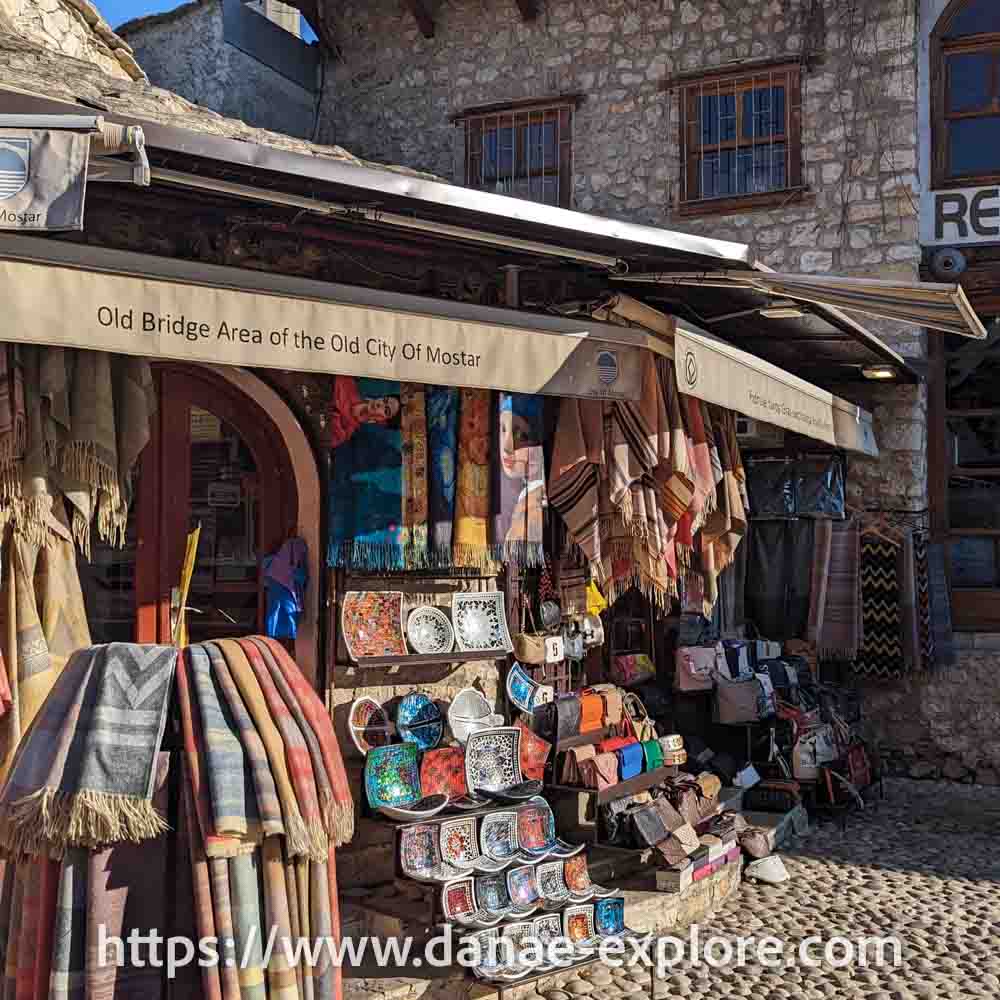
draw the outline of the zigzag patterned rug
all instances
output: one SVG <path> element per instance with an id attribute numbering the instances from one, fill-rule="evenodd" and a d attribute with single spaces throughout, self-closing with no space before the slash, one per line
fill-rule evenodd
<path id="1" fill-rule="evenodd" d="M 913 537 L 916 568 L 916 595 L 918 634 L 920 642 L 921 666 L 924 671 L 933 671 L 936 666 L 935 640 L 932 623 L 930 588 L 930 580 L 927 549 L 927 536 L 921 532 L 915 532 Z"/>
<path id="2" fill-rule="evenodd" d="M 861 578 L 863 642 L 853 667 L 857 674 L 876 679 L 887 680 L 900 679 L 905 672 L 901 631 L 900 592 L 898 573 L 899 548 L 888 541 L 874 535 L 861 535 Z"/>

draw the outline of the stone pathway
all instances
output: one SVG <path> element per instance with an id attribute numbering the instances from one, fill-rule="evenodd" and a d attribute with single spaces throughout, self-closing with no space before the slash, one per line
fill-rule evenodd
<path id="1" fill-rule="evenodd" d="M 648 970 L 593 966 L 574 976 L 541 981 L 525 1000 L 566 1000 L 593 995 L 594 1000 L 642 999 L 652 991 L 653 1000 L 672 997 L 820 1000 L 938 1000 L 1000 997 L 1000 790 L 942 783 L 887 781 L 887 801 L 849 819 L 846 833 L 835 823 L 820 824 L 807 838 L 787 847 L 782 855 L 793 881 L 779 887 L 745 884 L 737 896 L 701 928 L 702 937 L 716 935 L 726 938 L 775 936 L 786 943 L 785 954 L 794 958 L 800 942 L 808 937 L 858 939 L 896 936 L 901 946 L 901 964 L 897 967 L 830 966 L 769 968 L 759 963 L 718 968 L 684 961 L 651 984 Z"/>

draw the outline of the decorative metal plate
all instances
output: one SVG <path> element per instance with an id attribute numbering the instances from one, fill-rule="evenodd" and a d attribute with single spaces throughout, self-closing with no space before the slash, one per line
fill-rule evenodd
<path id="1" fill-rule="evenodd" d="M 462 937 L 462 948 L 472 961 L 476 973 L 485 977 L 500 966 L 497 943 L 500 936 L 500 930 L 494 927 L 485 929 Z"/>
<path id="2" fill-rule="evenodd" d="M 418 881 L 431 882 L 448 881 L 462 876 L 463 872 L 443 862 L 439 846 L 439 837 L 437 824 L 422 824 L 404 828 L 400 834 L 400 865 L 405 875 Z"/>
<path id="3" fill-rule="evenodd" d="M 481 731 L 470 735 L 466 745 L 466 783 L 471 793 L 498 791 L 510 788 L 521 783 L 523 779 L 519 758 L 520 730 L 515 727 L 500 727 Z"/>
<path id="4" fill-rule="evenodd" d="M 475 867 L 475 862 L 481 855 L 477 833 L 477 821 L 475 817 L 463 817 L 446 821 L 440 825 L 440 850 L 442 858 L 448 863 L 460 869 L 471 869 Z"/>
<path id="5" fill-rule="evenodd" d="M 452 614 L 456 638 L 459 650 L 472 652 L 499 649 L 513 651 L 507 624 L 503 592 L 457 593 L 453 596 Z"/>
<path id="6" fill-rule="evenodd" d="M 514 811 L 504 811 L 488 814 L 480 819 L 480 847 L 483 855 L 497 861 L 509 862 L 522 857 L 517 840 L 517 817 Z"/>
<path id="7" fill-rule="evenodd" d="M 407 619 L 406 632 L 411 647 L 417 654 L 443 654 L 450 653 L 454 647 L 454 630 L 446 614 L 438 608 L 431 606 L 423 606 L 413 610 Z"/>
<path id="8" fill-rule="evenodd" d="M 418 748 L 412 742 L 372 748 L 367 755 L 364 770 L 365 786 L 369 804 L 374 810 L 386 807 L 404 807 L 412 805 L 421 799 L 421 793 L 418 764 Z"/>
<path id="9" fill-rule="evenodd" d="M 562 937 L 562 921 L 559 914 L 544 914 L 533 918 L 534 937 L 546 946 L 553 941 Z"/>
<path id="10" fill-rule="evenodd" d="M 466 796 L 464 752 L 460 747 L 443 747 L 425 752 L 422 757 L 420 772 L 421 788 L 424 795 L 444 794 L 449 797 L 449 805 L 454 806 Z"/>
<path id="11" fill-rule="evenodd" d="M 584 944 L 595 938 L 594 913 L 594 906 L 589 904 L 566 907 L 563 912 L 563 935 L 576 945 Z"/>
<path id="12" fill-rule="evenodd" d="M 555 820 L 551 809 L 545 799 L 536 798 L 517 809 L 517 835 L 520 849 L 532 857 L 541 858 L 550 854 L 556 845 Z"/>
<path id="13" fill-rule="evenodd" d="M 538 865 L 536 871 L 536 880 L 540 894 L 545 901 L 555 903 L 563 902 L 569 899 L 570 893 L 564 879 L 564 861 L 550 861 Z"/>
<path id="14" fill-rule="evenodd" d="M 415 692 L 405 696 L 399 704 L 396 716 L 397 730 L 404 741 L 413 742 L 423 751 L 433 749 L 440 742 L 444 726 L 439 708 L 426 694 Z"/>
<path id="15" fill-rule="evenodd" d="M 448 710 L 448 722 L 453 735 L 460 743 L 465 744 L 471 734 L 485 728 L 490 728 L 494 724 L 489 721 L 493 712 L 485 696 L 475 688 L 465 688 L 457 694 Z"/>
<path id="16" fill-rule="evenodd" d="M 408 655 L 402 628 L 403 593 L 390 591 L 351 591 L 344 596 L 341 615 L 342 631 L 349 656 L 355 661 L 364 657 L 398 656 Z"/>
<path id="17" fill-rule="evenodd" d="M 360 697 L 353 702 L 349 715 L 349 728 L 352 739 L 357 749 L 364 756 L 374 747 L 387 745 L 391 742 L 392 728 L 386 711 L 378 702 L 369 697 Z"/>
<path id="18" fill-rule="evenodd" d="M 516 660 L 508 673 L 506 687 L 508 697 L 511 703 L 524 712 L 530 713 L 534 711 L 536 694 L 538 686 Z"/>
<path id="19" fill-rule="evenodd" d="M 616 936 L 621 936 L 625 932 L 624 901 L 623 897 L 613 897 L 599 900 L 594 904 L 594 920 L 596 932 L 603 937 Z"/>
<path id="20" fill-rule="evenodd" d="M 487 796 L 496 801 L 507 804 L 516 804 L 538 796 L 543 791 L 543 782 L 538 779 L 530 779 L 506 789 L 486 792 Z"/>
<path id="21" fill-rule="evenodd" d="M 525 908 L 539 903 L 540 899 L 536 878 L 535 865 L 524 865 L 509 870 L 506 875 L 508 891 L 512 904 L 520 908 Z"/>
<path id="22" fill-rule="evenodd" d="M 465 926 L 480 927 L 489 927 L 495 925 L 503 917 L 490 914 L 478 906 L 474 878 L 464 878 L 445 885 L 442 890 L 442 909 L 448 921 L 457 922 Z"/>

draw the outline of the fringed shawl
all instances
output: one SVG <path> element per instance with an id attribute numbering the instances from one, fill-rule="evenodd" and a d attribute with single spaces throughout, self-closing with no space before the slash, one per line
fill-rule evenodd
<path id="1" fill-rule="evenodd" d="M 455 521 L 453 535 L 453 561 L 455 566 L 474 568 L 490 573 L 495 569 L 489 538 L 490 491 L 491 481 L 490 462 L 493 458 L 490 391 L 478 389 L 462 389 L 459 416 L 459 434 Z"/>

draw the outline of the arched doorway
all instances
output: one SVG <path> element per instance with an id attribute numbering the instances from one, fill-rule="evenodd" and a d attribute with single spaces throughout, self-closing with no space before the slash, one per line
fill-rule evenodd
<path id="1" fill-rule="evenodd" d="M 311 557 L 309 597 L 294 655 L 307 676 L 316 681 L 316 637 L 320 498 L 318 474 L 308 441 L 292 413 L 276 393 L 250 372 L 233 368 L 158 363 L 153 367 L 158 403 L 150 441 L 142 456 L 123 550 L 94 541 L 91 561 L 79 561 L 93 641 L 169 642 L 187 534 L 199 522 L 201 537 L 187 606 L 190 641 L 251 634 L 262 631 L 265 607 L 261 561 L 294 534 L 306 537 Z"/>

